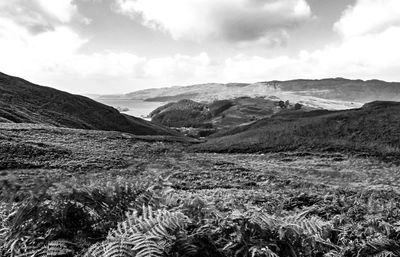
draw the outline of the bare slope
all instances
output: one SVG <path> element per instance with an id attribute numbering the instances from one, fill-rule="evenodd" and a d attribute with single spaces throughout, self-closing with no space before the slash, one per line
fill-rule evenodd
<path id="1" fill-rule="evenodd" d="M 71 94 L 51 88 L 36 85 L 20 78 L 10 76 L 0 73 L 0 122 L 27 123 L 36 123 L 83 129 L 91 129 L 126 132 L 138 135 L 176 135 L 176 133 L 169 129 L 131 116 L 121 114 L 115 109 L 111 107 L 97 102 L 86 97 Z"/>

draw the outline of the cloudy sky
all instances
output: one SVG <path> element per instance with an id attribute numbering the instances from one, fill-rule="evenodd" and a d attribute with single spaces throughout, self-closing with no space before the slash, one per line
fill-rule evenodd
<path id="1" fill-rule="evenodd" d="M 213 82 L 253 82 L 279 79 L 340 77 L 369 79 L 373 78 L 400 82 L 400 0 L 0 0 L 0 72 L 22 77 L 36 83 L 53 87 L 75 93 L 124 93 L 146 88 Z"/>

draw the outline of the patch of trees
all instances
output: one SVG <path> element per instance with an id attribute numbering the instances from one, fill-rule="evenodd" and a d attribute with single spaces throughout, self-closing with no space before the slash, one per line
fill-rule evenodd
<path id="1" fill-rule="evenodd" d="M 278 106 L 282 109 L 293 109 L 298 110 L 302 109 L 303 105 L 299 103 L 297 103 L 293 105 L 291 105 L 289 100 L 284 101 L 280 100 L 282 101 L 277 102 L 277 106 Z"/>

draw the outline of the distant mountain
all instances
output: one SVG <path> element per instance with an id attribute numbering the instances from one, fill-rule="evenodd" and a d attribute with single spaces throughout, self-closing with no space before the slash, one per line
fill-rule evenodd
<path id="1" fill-rule="evenodd" d="M 238 127 L 214 134 L 207 142 L 198 146 L 196 150 L 218 152 L 263 152 L 319 150 L 324 151 L 343 151 L 363 153 L 383 157 L 391 157 L 400 158 L 400 102 L 392 102 L 378 101 L 369 103 L 358 109 L 338 111 L 319 110 L 307 112 L 290 111 L 279 113 L 269 118 L 263 119 L 248 125 Z"/>
<path id="2" fill-rule="evenodd" d="M 9 76 L 0 72 L 0 122 L 25 123 L 35 123 L 46 124 L 64 127 L 83 129 L 90 129 L 125 132 L 137 135 L 178 135 L 172 130 L 146 121 L 138 118 L 122 114 L 117 110 L 111 107 L 97 102 L 86 97 L 71 94 L 51 88 L 36 85 L 20 78 Z"/>
<path id="3" fill-rule="evenodd" d="M 394 82 L 388 82 L 377 80 L 352 80 L 340 78 L 335 78 L 331 79 L 311 80 L 271 81 L 251 84 L 241 83 L 218 84 L 218 83 L 203 84 L 188 86 L 179 86 L 164 88 L 142 90 L 119 96 L 121 98 L 151 101 L 169 102 L 187 99 L 198 101 L 211 102 L 215 100 L 231 99 L 244 96 L 255 97 L 275 97 L 292 102 L 299 102 L 306 106 L 329 109 L 344 109 L 360 107 L 365 103 L 378 100 L 387 101 L 400 101 L 400 83 Z M 106 99 L 107 96 L 100 96 Z"/>

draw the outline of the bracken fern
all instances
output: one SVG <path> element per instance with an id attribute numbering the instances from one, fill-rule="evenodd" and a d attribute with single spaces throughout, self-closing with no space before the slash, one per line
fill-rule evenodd
<path id="1" fill-rule="evenodd" d="M 134 256 L 138 257 L 147 256 L 161 256 L 165 253 L 171 252 L 174 248 L 174 244 L 179 243 L 184 245 L 185 238 L 182 234 L 189 221 L 187 217 L 181 213 L 177 212 L 170 212 L 166 210 L 154 210 L 149 206 L 143 206 L 140 216 L 138 211 L 134 210 L 127 213 L 126 218 L 123 222 L 118 223 L 117 228 L 111 230 L 105 242 L 92 246 L 85 256 L 88 257 L 113 257 L 117 256 L 124 257 Z M 193 253 L 193 248 L 186 246 L 183 248 Z"/>

